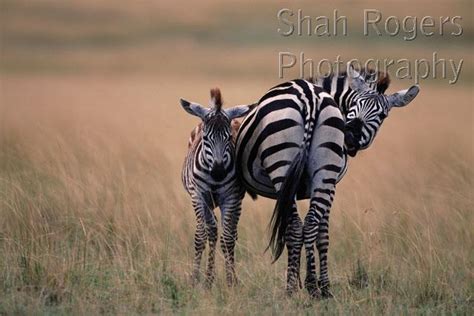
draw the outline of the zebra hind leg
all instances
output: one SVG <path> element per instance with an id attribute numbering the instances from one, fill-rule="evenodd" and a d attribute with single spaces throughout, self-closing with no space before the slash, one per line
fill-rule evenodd
<path id="1" fill-rule="evenodd" d="M 318 232 L 318 236 L 316 242 L 316 246 L 319 254 L 320 270 L 320 277 L 318 283 L 321 293 L 322 298 L 328 298 L 332 297 L 330 289 L 330 283 L 328 273 L 328 267 L 327 256 L 329 245 L 329 210 L 324 216 L 320 224 Z"/>
<path id="2" fill-rule="evenodd" d="M 214 281 L 215 275 L 215 254 L 217 241 L 218 237 L 218 233 L 217 222 L 214 214 L 212 210 L 210 210 L 213 219 L 208 219 L 206 225 L 207 234 L 209 245 L 209 249 L 207 266 L 206 277 L 206 281 L 205 283 L 207 288 L 211 288 Z"/>
<path id="3" fill-rule="evenodd" d="M 319 298 L 320 294 L 317 283 L 316 269 L 315 264 L 314 246 L 318 229 L 319 220 L 317 219 L 315 209 L 312 207 L 306 216 L 304 221 L 303 232 L 303 236 L 306 253 L 307 269 L 305 281 L 305 287 L 312 298 Z"/>
<path id="4" fill-rule="evenodd" d="M 321 295 L 320 289 L 317 284 L 314 249 L 317 239 L 319 239 L 318 244 L 318 251 L 320 256 L 321 272 L 320 284 L 325 288 L 326 293 L 322 293 L 328 297 L 329 283 L 327 267 L 327 236 L 327 232 L 329 213 L 331 205 L 332 205 L 334 188 L 323 189 L 316 187 L 313 192 L 314 194 L 310 201 L 310 209 L 305 218 L 303 230 L 304 234 L 304 241 L 307 258 L 307 274 L 305 282 L 305 286 L 309 292 L 311 296 L 315 298 Z M 327 179 L 323 179 L 322 183 L 329 182 Z"/>
<path id="5" fill-rule="evenodd" d="M 227 285 L 231 287 L 237 283 L 237 278 L 235 270 L 235 262 L 234 253 L 235 245 L 238 235 L 237 227 L 240 216 L 241 210 L 241 203 L 239 200 L 238 205 L 231 207 L 222 207 L 223 221 L 223 231 L 221 235 L 220 240 L 221 249 L 224 255 L 225 262 L 226 274 Z"/>
<path id="6" fill-rule="evenodd" d="M 292 207 L 292 212 L 290 221 L 286 231 L 285 240 L 286 245 L 288 253 L 288 260 L 287 283 L 287 291 L 288 295 L 291 295 L 298 290 L 301 285 L 300 274 L 300 261 L 301 253 L 303 242 L 303 225 L 297 211 L 296 201 Z"/>

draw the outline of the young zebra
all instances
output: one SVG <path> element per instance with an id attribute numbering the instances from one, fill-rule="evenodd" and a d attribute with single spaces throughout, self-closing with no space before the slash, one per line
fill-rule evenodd
<path id="1" fill-rule="evenodd" d="M 237 227 L 241 210 L 241 201 L 244 195 L 244 189 L 237 177 L 235 166 L 235 138 L 239 123 L 233 119 L 244 116 L 251 110 L 252 106 L 238 106 L 227 109 L 222 109 L 222 100 L 220 90 L 216 88 L 211 90 L 211 108 L 206 108 L 196 103 L 180 100 L 182 106 L 188 113 L 200 117 L 203 121 L 193 130 L 189 141 L 187 153 L 182 171 L 182 181 L 185 188 L 191 197 L 197 220 L 197 227 L 194 241 L 195 251 L 194 264 L 192 276 L 194 283 L 198 281 L 200 273 L 200 263 L 206 241 L 209 241 L 209 251 L 206 278 L 206 285 L 211 288 L 214 278 L 214 271 L 215 251 L 218 233 L 217 222 L 214 210 L 217 206 L 221 209 L 222 226 L 223 230 L 220 241 L 225 260 L 227 282 L 231 286 L 236 280 L 234 265 L 234 248 L 237 237 Z"/>
<path id="2" fill-rule="evenodd" d="M 321 294 L 325 297 L 330 296 L 327 262 L 329 214 L 334 196 L 336 183 L 342 178 L 347 168 L 347 154 L 354 157 L 358 150 L 367 148 L 373 140 L 384 119 L 392 107 L 404 106 L 413 100 L 418 92 L 418 86 L 387 96 L 382 94 L 365 83 L 365 79 L 349 66 L 349 74 L 344 74 L 331 85 L 326 82 L 322 84 L 328 91 L 308 81 L 299 79 L 284 83 L 270 89 L 260 100 L 257 107 L 244 120 L 237 136 L 237 162 L 246 190 L 277 200 L 271 222 L 272 233 L 269 245 L 277 261 L 286 244 L 288 255 L 287 291 L 291 294 L 298 288 L 300 256 L 303 243 L 306 251 L 307 269 L 305 285 L 311 296 L 316 297 Z M 299 217 L 296 206 L 296 199 L 310 199 L 310 208 L 303 221 Z M 320 261 L 320 277 L 317 283 L 314 250 L 315 243 L 319 253 Z M 334 98 L 340 102 L 340 108 Z"/>

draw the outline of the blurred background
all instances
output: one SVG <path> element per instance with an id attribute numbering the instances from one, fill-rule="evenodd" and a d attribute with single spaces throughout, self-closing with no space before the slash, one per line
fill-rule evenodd
<path id="1" fill-rule="evenodd" d="M 268 237 L 266 229 L 273 207 L 273 200 L 244 201 L 237 258 L 242 285 L 235 290 L 225 288 L 221 267 L 216 289 L 211 293 L 190 289 L 187 279 L 193 252 L 192 241 L 195 222 L 191 204 L 179 181 L 189 133 L 199 121 L 182 110 L 177 100 L 181 97 L 207 105 L 210 87 L 220 86 L 226 106 L 253 102 L 282 80 L 278 78 L 278 51 L 303 52 L 312 60 L 343 58 L 386 58 L 431 59 L 434 50 L 440 58 L 464 60 L 459 80 L 454 86 L 441 79 L 422 80 L 420 94 L 408 107 L 391 112 L 371 148 L 351 160 L 348 173 L 338 187 L 331 219 L 330 273 L 337 299 L 317 303 L 340 312 L 361 312 L 371 307 L 372 312 L 445 311 L 472 312 L 474 247 L 472 230 L 473 218 L 473 80 L 472 47 L 474 30 L 471 1 L 332 2 L 222 1 L 207 0 L 196 3 L 153 1 L 108 1 L 0 0 L 0 254 L 0 312 L 67 311 L 127 313 L 186 311 L 218 313 L 239 310 L 243 313 L 311 311 L 314 307 L 303 294 L 292 300 L 284 296 L 285 258 L 272 266 L 269 253 L 263 254 Z M 363 36 L 363 9 L 379 9 L 384 16 L 428 16 L 462 16 L 463 36 L 434 36 L 405 41 L 400 36 Z M 278 33 L 277 11 L 285 7 L 314 17 L 324 15 L 332 18 L 334 8 L 348 19 L 348 36 L 329 37 L 303 36 L 282 37 Z M 389 93 L 411 86 L 413 79 L 398 80 L 393 74 Z M 299 76 L 297 66 L 285 74 L 285 80 Z M 447 25 L 446 32 L 458 30 Z M 307 205 L 301 202 L 302 215 Z"/>

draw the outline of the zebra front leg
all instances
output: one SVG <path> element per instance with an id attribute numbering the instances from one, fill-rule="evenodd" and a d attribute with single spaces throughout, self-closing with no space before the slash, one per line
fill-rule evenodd
<path id="1" fill-rule="evenodd" d="M 320 277 L 318 283 L 321 292 L 322 298 L 327 298 L 332 297 L 330 290 L 330 283 L 328 273 L 328 267 L 327 256 L 329 245 L 329 210 L 328 210 L 321 221 L 319 228 L 316 242 L 316 246 L 318 250 L 319 255 L 320 267 Z"/>
<path id="2" fill-rule="evenodd" d="M 198 221 L 195 233 L 194 242 L 195 253 L 193 267 L 192 282 L 194 286 L 199 282 L 200 276 L 200 265 L 203 252 L 205 248 L 205 244 L 207 239 L 206 229 L 205 226 L 204 219 L 198 217 Z"/>
<path id="3" fill-rule="evenodd" d="M 207 207 L 198 196 L 193 196 L 192 202 L 196 217 L 197 224 L 195 233 L 194 238 L 194 248 L 195 252 L 193 264 L 192 281 L 193 286 L 198 283 L 200 278 L 200 265 L 203 252 L 205 248 L 205 244 L 207 239 L 207 235 L 205 221 L 205 212 Z"/>
<path id="4" fill-rule="evenodd" d="M 303 243 L 303 225 L 297 211 L 297 206 L 295 201 L 292 207 L 292 212 L 286 232 L 285 241 L 288 253 L 288 260 L 287 283 L 287 292 L 289 296 L 296 292 L 301 284 L 300 275 L 300 263 L 301 251 Z"/>
<path id="5" fill-rule="evenodd" d="M 233 205 L 229 205 L 222 207 L 223 229 L 220 240 L 221 245 L 221 249 L 224 255 L 226 272 L 226 277 L 228 286 L 232 286 L 237 283 L 237 279 L 235 271 L 235 261 L 234 254 L 235 244 L 238 237 L 238 233 L 237 229 L 241 211 L 241 201 L 240 199 Z"/>
<path id="6" fill-rule="evenodd" d="M 211 288 L 214 281 L 215 275 L 215 253 L 218 235 L 217 221 L 213 211 L 209 210 L 210 214 L 206 220 L 206 228 L 207 236 L 209 244 L 209 249 L 207 266 L 206 277 L 206 287 Z"/>

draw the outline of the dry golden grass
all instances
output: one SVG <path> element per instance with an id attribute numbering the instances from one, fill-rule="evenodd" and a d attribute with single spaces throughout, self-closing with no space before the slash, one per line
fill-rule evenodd
<path id="1" fill-rule="evenodd" d="M 8 76 L 2 79 L 2 123 L 0 137 L 1 250 L 0 275 L 2 281 L 0 309 L 4 312 L 16 312 L 141 313 L 159 312 L 236 313 L 296 313 L 317 310 L 333 313 L 366 312 L 372 313 L 445 312 L 472 313 L 473 218 L 472 177 L 472 112 L 469 102 L 470 93 L 461 88 L 443 88 L 422 87 L 422 94 L 408 108 L 394 112 L 383 127 L 373 147 L 352 160 L 348 174 L 339 186 L 331 219 L 330 273 L 336 298 L 320 302 L 310 302 L 304 291 L 291 299 L 285 297 L 285 258 L 271 266 L 270 254 L 263 254 L 268 236 L 266 229 L 274 203 L 261 198 L 256 202 L 245 199 L 236 258 L 241 283 L 236 289 L 227 289 L 224 282 L 222 258 L 218 258 L 218 280 L 212 292 L 190 287 L 189 276 L 193 247 L 194 215 L 187 196 L 181 186 L 179 174 L 189 132 L 196 121 L 179 108 L 176 99 L 184 93 L 200 101 L 207 99 L 207 81 L 199 82 L 185 91 L 174 91 L 172 82 L 156 91 L 156 78 L 43 77 L 29 78 Z M 262 82 L 239 82 L 230 80 L 220 83 L 228 104 L 251 100 L 264 92 L 268 86 Z M 451 107 L 460 115 L 447 115 L 446 106 L 438 101 L 454 91 L 459 102 Z"/>
<path id="2" fill-rule="evenodd" d="M 473 186 L 474 169 L 471 49 L 469 41 L 473 27 L 465 18 L 463 25 L 466 33 L 459 41 L 423 40 L 401 45 L 395 40 L 365 42 L 357 38 L 330 41 L 311 39 L 288 41 L 277 36 L 275 13 L 285 3 L 239 4 L 207 0 L 191 10 L 183 3 L 85 1 L 70 3 L 52 0 L 31 2 L 6 0 L 1 3 L 0 116 L 0 314 L 76 313 L 81 314 L 142 314 L 149 313 L 216 314 L 382 314 L 440 313 L 473 314 L 474 283 Z M 237 270 L 241 283 L 233 289 L 226 288 L 221 254 L 217 259 L 218 276 L 214 289 L 192 288 L 189 281 L 193 252 L 194 212 L 179 179 L 189 134 L 197 121 L 181 109 L 177 101 L 181 97 L 207 104 L 209 87 L 220 86 L 227 106 L 256 101 L 268 88 L 277 83 L 277 52 L 286 49 L 297 52 L 304 50 L 312 58 L 356 57 L 407 58 L 429 57 L 434 49 L 452 59 L 466 59 L 460 81 L 454 87 L 437 80 L 422 82 L 420 95 L 406 108 L 391 112 L 372 147 L 350 161 L 349 171 L 338 187 L 331 215 L 329 263 L 334 299 L 311 302 L 304 291 L 289 299 L 284 293 L 286 257 L 271 265 L 270 253 L 263 253 L 268 241 L 267 227 L 274 203 L 261 197 L 255 202 L 245 198 L 237 248 Z M 388 15 L 406 15 L 405 6 L 367 2 L 348 6 L 346 2 L 316 7 L 310 1 L 298 3 L 312 15 L 329 14 L 335 6 L 357 24 L 364 8 L 378 7 Z M 410 8 L 412 15 L 454 15 L 466 13 L 472 5 L 463 1 L 452 4 L 427 2 Z M 392 92 L 412 83 L 394 80 Z M 352 24 L 353 32 L 361 32 L 361 25 Z M 368 57 L 367 43 L 373 46 Z M 301 203 L 302 214 L 307 203 Z"/>

